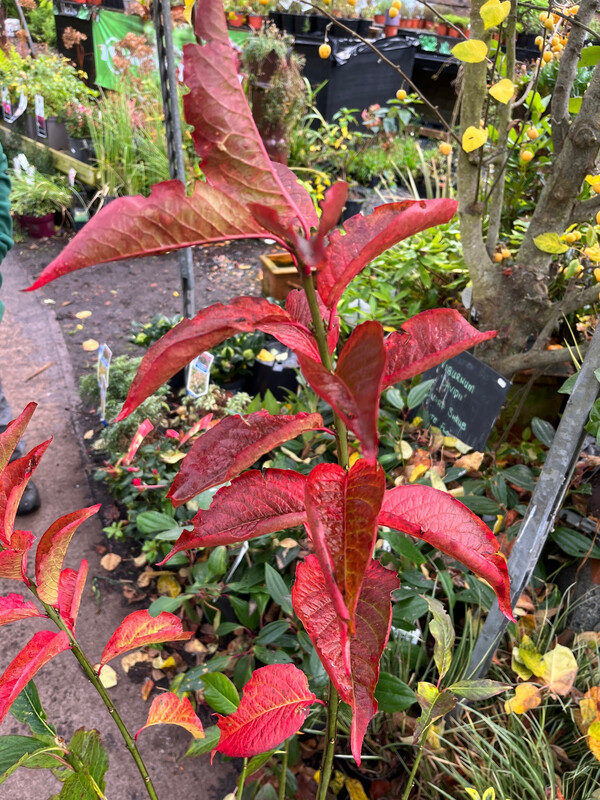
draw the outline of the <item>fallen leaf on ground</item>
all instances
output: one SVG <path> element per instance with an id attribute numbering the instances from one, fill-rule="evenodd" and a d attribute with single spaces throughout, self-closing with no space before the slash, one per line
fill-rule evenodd
<path id="1" fill-rule="evenodd" d="M 141 692 L 141 696 L 144 702 L 147 701 L 155 685 L 151 678 L 147 677 L 142 686 Z"/>
<path id="2" fill-rule="evenodd" d="M 83 349 L 87 352 L 91 352 L 96 351 L 99 347 L 99 343 L 94 339 L 87 339 L 82 344 Z"/>
<path id="3" fill-rule="evenodd" d="M 113 668 L 109 665 L 104 665 L 101 670 L 99 677 L 101 683 L 105 689 L 109 689 L 115 687 L 118 682 L 117 674 Z M 101 665 L 95 665 L 95 669 L 97 672 Z"/>
<path id="4" fill-rule="evenodd" d="M 118 567 L 122 560 L 122 558 L 120 555 L 113 553 L 108 553 L 102 557 L 100 561 L 101 566 L 107 571 L 114 571 Z"/>
<path id="5" fill-rule="evenodd" d="M 139 663 L 149 663 L 152 661 L 152 657 L 148 653 L 140 651 L 133 651 L 124 656 L 121 660 L 121 666 L 124 672 L 128 673 L 130 669 Z"/>
<path id="6" fill-rule="evenodd" d="M 88 310 L 81 310 L 83 311 L 76 312 L 74 315 L 77 319 L 82 320 L 89 318 L 92 314 L 92 312 Z"/>
<path id="7" fill-rule="evenodd" d="M 83 436 L 84 440 L 89 440 L 93 438 L 94 436 L 94 429 L 90 429 L 85 432 Z"/>
<path id="8" fill-rule="evenodd" d="M 535 708 L 541 704 L 540 687 L 530 683 L 523 683 L 516 686 L 515 692 L 515 696 L 509 699 L 505 703 L 505 710 L 507 714 L 513 713 L 522 714 L 531 709 Z"/>

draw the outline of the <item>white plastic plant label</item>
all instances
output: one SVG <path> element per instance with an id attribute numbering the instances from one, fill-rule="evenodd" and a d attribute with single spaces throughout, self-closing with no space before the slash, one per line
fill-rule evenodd
<path id="1" fill-rule="evenodd" d="M 186 384 L 187 394 L 197 398 L 201 397 L 207 394 L 210 383 L 210 370 L 214 357 L 211 353 L 204 352 L 191 362 L 188 368 L 187 382 Z"/>
<path id="2" fill-rule="evenodd" d="M 45 114 L 44 99 L 42 95 L 36 94 L 35 97 L 35 109 L 36 131 L 39 138 L 47 138 L 47 130 Z"/>

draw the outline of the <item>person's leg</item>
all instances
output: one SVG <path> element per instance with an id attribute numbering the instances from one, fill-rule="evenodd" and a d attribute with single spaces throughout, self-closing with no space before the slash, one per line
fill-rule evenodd
<path id="1" fill-rule="evenodd" d="M 29 480 L 21 499 L 18 509 L 18 515 L 23 515 L 31 513 L 35 511 L 40 507 L 41 501 L 37 487 L 33 481 Z M 4 431 L 13 418 L 12 412 L 9 404 L 4 394 L 0 379 L 0 433 Z M 25 455 L 26 450 L 24 440 L 20 439 L 11 458 L 12 461 Z"/>

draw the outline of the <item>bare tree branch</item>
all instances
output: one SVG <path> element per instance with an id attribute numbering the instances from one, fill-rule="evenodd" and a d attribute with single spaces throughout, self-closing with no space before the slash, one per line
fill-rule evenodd
<path id="1" fill-rule="evenodd" d="M 527 369 L 538 369 L 542 370 L 550 366 L 565 363 L 572 363 L 572 359 L 569 351 L 566 347 L 556 350 L 543 350 L 533 349 L 523 353 L 519 353 L 499 358 L 489 362 L 492 367 L 499 372 L 509 378 L 517 372 Z M 585 342 L 579 345 L 579 349 L 583 355 L 589 343 Z"/>
<path id="2" fill-rule="evenodd" d="M 579 58 L 586 38 L 586 31 L 581 25 L 589 25 L 593 18 L 598 7 L 598 0 L 581 0 L 577 17 L 580 26 L 572 26 L 567 43 L 562 53 L 561 59 L 551 103 L 551 113 L 552 135 L 555 156 L 559 153 L 569 130 L 570 124 L 569 101 L 577 72 Z"/>
<path id="3" fill-rule="evenodd" d="M 600 209 L 600 195 L 596 195 L 596 196 L 588 200 L 578 202 L 574 207 L 570 219 L 570 224 L 589 222 Z"/>
<path id="4" fill-rule="evenodd" d="M 584 307 L 585 306 L 598 301 L 600 293 L 600 285 L 596 284 L 584 289 L 567 293 L 562 300 L 555 303 L 548 312 L 548 324 L 553 317 L 556 323 L 560 317 L 565 316 Z"/>

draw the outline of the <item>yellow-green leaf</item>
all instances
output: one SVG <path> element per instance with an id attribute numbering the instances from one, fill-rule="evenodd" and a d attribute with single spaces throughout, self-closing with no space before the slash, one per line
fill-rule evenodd
<path id="1" fill-rule="evenodd" d="M 488 133 L 487 129 L 477 128 L 473 126 L 469 126 L 465 131 L 462 138 L 462 147 L 465 152 L 469 153 L 481 147 L 486 143 L 488 137 Z"/>
<path id="2" fill-rule="evenodd" d="M 573 686 L 578 669 L 576 660 L 571 650 L 563 645 L 557 645 L 554 649 L 545 655 L 542 660 L 544 671 L 542 678 L 552 692 L 561 696 L 565 696 L 569 694 Z"/>
<path id="3" fill-rule="evenodd" d="M 506 104 L 510 102 L 514 94 L 515 88 L 513 82 L 506 77 L 490 87 L 489 94 L 496 100 L 501 103 Z"/>
<path id="4" fill-rule="evenodd" d="M 489 0 L 480 8 L 480 14 L 486 30 L 499 25 L 504 21 L 510 12 L 511 8 L 510 0 L 504 0 L 504 3 L 499 0 Z"/>
<path id="5" fill-rule="evenodd" d="M 515 696 L 505 702 L 505 710 L 507 714 L 514 713 L 521 714 L 540 705 L 541 701 L 540 692 L 540 688 L 531 683 L 525 683 L 516 685 Z"/>
<path id="6" fill-rule="evenodd" d="M 484 41 L 474 39 L 469 39 L 459 43 L 452 48 L 451 52 L 454 57 L 463 62 L 470 63 L 481 63 L 486 57 L 488 52 L 488 48 Z"/>
<path id="7" fill-rule="evenodd" d="M 560 239 L 559 234 L 555 232 L 550 232 L 539 235 L 533 239 L 537 248 L 544 252 L 552 254 L 560 254 L 564 253 L 569 249 L 568 245 L 561 242 Z"/>
<path id="8" fill-rule="evenodd" d="M 541 677 L 544 673 L 546 668 L 543 663 L 543 658 L 528 635 L 524 635 L 518 647 L 518 660 L 537 677 Z"/>

